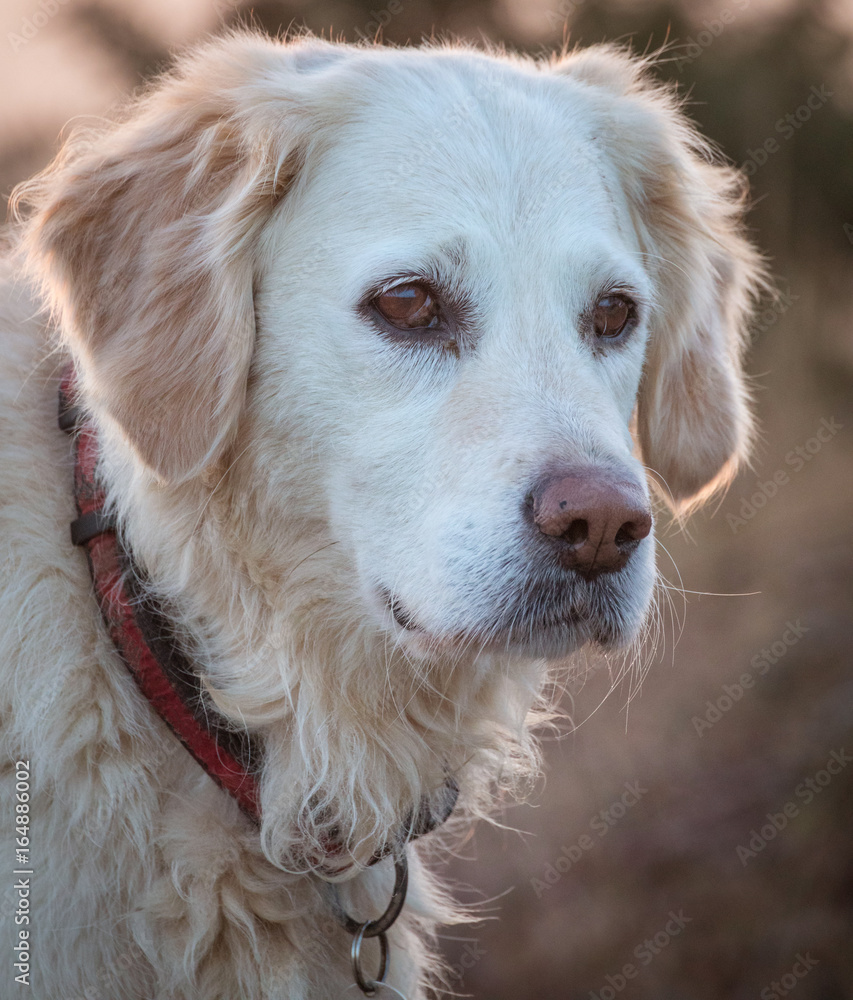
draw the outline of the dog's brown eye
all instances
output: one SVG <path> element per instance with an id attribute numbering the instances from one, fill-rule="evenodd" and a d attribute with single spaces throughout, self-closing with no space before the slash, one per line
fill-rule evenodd
<path id="1" fill-rule="evenodd" d="M 388 323 L 401 330 L 422 329 L 431 328 L 437 325 L 439 320 L 439 312 L 438 305 L 427 287 L 417 282 L 394 287 L 378 296 L 372 302 L 377 310 Z"/>
<path id="2" fill-rule="evenodd" d="M 621 296 L 609 295 L 598 300 L 595 307 L 593 317 L 593 326 L 596 336 L 605 339 L 614 339 L 621 334 L 633 315 L 633 303 Z"/>

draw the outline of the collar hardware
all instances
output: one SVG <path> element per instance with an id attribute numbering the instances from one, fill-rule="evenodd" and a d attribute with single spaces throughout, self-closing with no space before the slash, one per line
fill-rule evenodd
<path id="1" fill-rule="evenodd" d="M 408 864 L 404 845 L 393 851 L 395 875 L 394 885 L 388 906 L 380 917 L 362 922 L 357 921 L 344 910 L 340 902 L 336 887 L 332 885 L 329 892 L 331 909 L 340 923 L 353 937 L 351 948 L 351 958 L 353 973 L 357 986 L 366 997 L 374 997 L 378 988 L 385 980 L 388 969 L 388 950 L 387 933 L 399 916 L 404 905 L 408 886 Z M 366 977 L 362 967 L 361 949 L 364 939 L 378 937 L 380 948 L 380 968 L 375 978 Z"/>

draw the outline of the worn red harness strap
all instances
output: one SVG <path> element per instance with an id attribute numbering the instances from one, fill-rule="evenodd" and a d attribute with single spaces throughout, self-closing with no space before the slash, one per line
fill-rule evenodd
<path id="1" fill-rule="evenodd" d="M 60 385 L 59 426 L 74 437 L 75 463 L 74 479 L 77 517 L 71 524 L 72 543 L 85 549 L 98 603 L 107 629 L 117 649 L 143 694 L 195 759 L 220 786 L 234 797 L 244 812 L 256 823 L 260 823 L 258 777 L 263 756 L 262 744 L 245 731 L 235 731 L 213 705 L 202 686 L 200 675 L 180 647 L 165 613 L 150 594 L 107 509 L 105 493 L 97 480 L 98 442 L 94 425 L 86 421 L 75 401 L 75 380 L 73 366 L 66 368 Z M 403 822 L 394 842 L 381 846 L 370 859 L 370 865 L 389 855 L 397 847 L 434 830 L 451 814 L 458 796 L 458 786 L 450 774 L 436 796 L 424 799 Z M 331 842 L 325 848 L 330 870 L 335 870 L 335 859 L 344 854 L 341 843 Z"/>

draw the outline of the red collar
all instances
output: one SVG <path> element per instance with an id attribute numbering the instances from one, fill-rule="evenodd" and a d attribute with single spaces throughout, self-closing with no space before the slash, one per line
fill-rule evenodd
<path id="1" fill-rule="evenodd" d="M 72 543 L 86 552 L 98 604 L 106 627 L 119 654 L 147 700 L 212 779 L 235 798 L 241 809 L 256 824 L 260 824 L 259 776 L 263 759 L 263 744 L 248 732 L 234 730 L 216 709 L 202 686 L 200 674 L 179 646 L 166 613 L 144 586 L 144 577 L 124 545 L 106 503 L 105 491 L 97 479 L 98 441 L 94 424 L 87 422 L 80 407 L 75 404 L 75 372 L 70 364 L 63 374 L 60 387 L 59 426 L 74 437 L 76 518 L 71 524 Z M 449 774 L 437 800 L 425 798 L 403 823 L 398 840 L 401 844 L 430 832 L 446 820 L 455 806 L 459 787 Z M 389 843 L 376 850 L 370 865 L 390 854 L 396 845 Z M 332 868 L 343 847 L 332 842 L 326 852 Z"/>
<path id="2" fill-rule="evenodd" d="M 178 647 L 162 609 L 149 598 L 140 585 L 141 575 L 122 543 L 111 516 L 105 512 L 106 497 L 97 479 L 98 442 L 94 424 L 81 420 L 81 411 L 70 402 L 74 397 L 74 373 L 71 367 L 64 373 L 60 389 L 60 427 L 75 436 L 75 496 L 78 516 L 71 524 L 72 542 L 85 550 L 96 595 L 107 631 L 136 683 L 152 706 L 209 775 L 236 799 L 242 810 L 256 823 L 260 823 L 258 776 L 263 749 L 246 734 L 227 727 L 203 690 L 198 673 Z"/>

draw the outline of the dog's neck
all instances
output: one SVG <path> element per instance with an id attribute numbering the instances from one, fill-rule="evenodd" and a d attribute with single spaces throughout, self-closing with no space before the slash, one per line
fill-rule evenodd
<path id="1" fill-rule="evenodd" d="M 179 486 L 166 486 L 145 470 L 109 421 L 99 421 L 102 456 L 100 473 L 128 544 L 151 580 L 153 589 L 174 611 L 176 629 L 189 638 L 213 702 L 227 718 L 262 737 L 266 754 L 261 783 L 262 844 L 271 861 L 289 871 L 321 864 L 330 839 L 350 845 L 350 859 L 366 864 L 379 846 L 394 839 L 404 818 L 424 803 L 432 803 L 437 818 L 446 808 L 447 775 L 452 774 L 462 789 L 460 805 L 481 816 L 491 807 L 495 781 L 513 785 L 534 771 L 537 753 L 528 734 L 529 710 L 541 680 L 542 664 L 511 664 L 493 656 L 464 661 L 438 658 L 416 665 L 390 646 L 379 628 L 365 625 L 352 588 L 352 572 L 344 545 L 329 537 L 315 501 L 265 468 L 249 450 L 231 455 L 223 467 Z"/>

